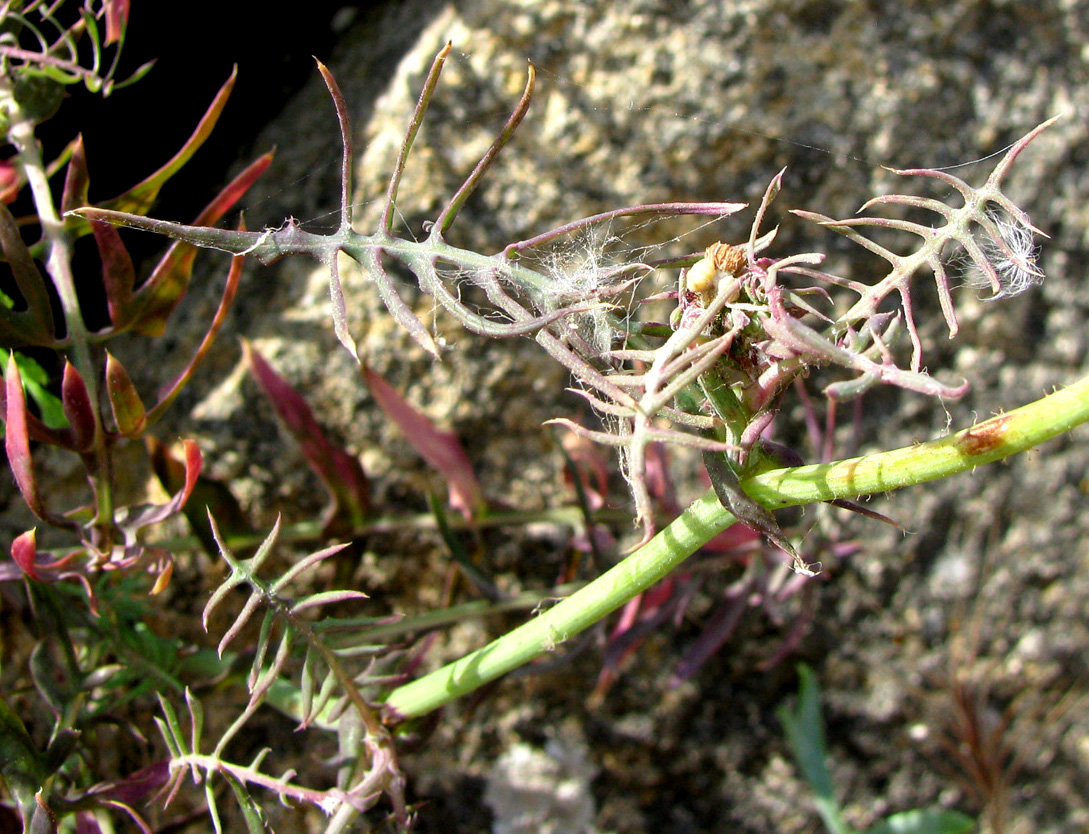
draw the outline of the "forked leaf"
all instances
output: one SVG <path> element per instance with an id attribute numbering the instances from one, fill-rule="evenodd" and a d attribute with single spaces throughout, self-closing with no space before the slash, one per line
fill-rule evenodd
<path id="1" fill-rule="evenodd" d="M 295 634 L 294 629 L 285 629 L 277 648 L 277 652 L 270 665 L 260 670 L 255 677 L 251 676 L 250 707 L 255 706 L 262 702 L 269 689 L 279 678 L 289 658 L 294 644 Z M 253 671 L 258 671 L 255 661 Z"/>
<path id="2" fill-rule="evenodd" d="M 319 716 L 320 716 L 340 687 L 340 682 L 337 675 L 330 669 L 323 679 L 321 688 L 317 695 L 311 699 L 310 706 L 304 709 L 302 715 L 302 726 L 307 726 Z"/>
<path id="3" fill-rule="evenodd" d="M 302 668 L 300 674 L 299 695 L 301 710 L 301 724 L 306 725 L 307 717 L 313 714 L 315 679 L 320 658 L 314 650 L 308 650 L 305 655 Z"/>
<path id="4" fill-rule="evenodd" d="M 209 513 L 208 518 L 214 539 L 219 549 L 220 555 L 229 566 L 231 573 L 212 594 L 202 613 L 202 626 L 207 632 L 209 618 L 216 607 L 234 588 L 247 582 L 256 575 L 256 571 L 271 552 L 278 540 L 281 526 L 281 521 L 279 516 L 270 532 L 251 559 L 243 561 L 236 559 L 224 542 L 215 518 Z M 231 628 L 222 638 L 219 648 L 220 655 L 259 604 L 260 598 L 251 597 Z"/>
<path id="5" fill-rule="evenodd" d="M 217 647 L 218 656 L 223 657 L 228 646 L 239 633 L 252 615 L 261 605 L 262 599 L 259 594 L 253 593 L 249 598 L 233 624 L 223 635 Z M 230 587 L 224 583 L 219 590 Z M 207 624 L 204 629 L 207 630 Z"/>
<path id="6" fill-rule="evenodd" d="M 332 501 L 323 516 L 323 531 L 330 536 L 338 531 L 349 532 L 356 529 L 366 521 L 369 510 L 369 482 L 358 458 L 335 446 L 329 441 L 309 406 L 299 393 L 280 376 L 247 341 L 243 340 L 244 356 L 254 378 L 299 446 L 308 463 L 326 487 Z"/>
<path id="7" fill-rule="evenodd" d="M 15 220 L 8 209 L 0 201 L 0 250 L 8 264 L 22 300 L 13 307 L 0 303 L 0 346 L 11 348 L 33 345 L 51 346 L 56 343 L 53 315 L 45 282 L 22 238 Z"/>
<path id="8" fill-rule="evenodd" d="M 155 717 L 155 721 L 158 726 L 172 758 L 180 758 L 192 752 L 186 749 L 185 735 L 182 730 L 177 714 L 170 703 L 164 699 L 161 693 L 156 693 L 164 718 Z"/>
<path id="9" fill-rule="evenodd" d="M 204 791 L 208 812 L 212 820 L 214 831 L 218 834 L 223 834 L 223 829 L 218 808 L 215 789 L 214 791 L 210 778 L 205 782 Z"/>
<path id="10" fill-rule="evenodd" d="M 254 651 L 254 655 L 248 679 L 248 687 L 252 693 L 257 687 L 261 673 L 265 666 L 265 661 L 272 636 L 273 628 L 276 622 L 275 614 L 270 610 L 266 610 L 262 620 Z M 255 590 L 255 597 L 260 595 L 260 592 Z"/>
<path id="11" fill-rule="evenodd" d="M 270 589 L 273 594 L 280 594 L 295 577 L 328 558 L 343 550 L 347 545 L 342 543 L 332 545 L 308 555 L 298 561 L 270 585 Z"/>
<path id="12" fill-rule="evenodd" d="M 393 421 L 412 446 L 426 462 L 442 475 L 448 484 L 450 504 L 468 520 L 486 510 L 486 501 L 467 454 L 454 432 L 441 431 L 429 419 L 410 404 L 379 374 L 363 363 L 362 369 L 364 380 L 379 406 Z"/>

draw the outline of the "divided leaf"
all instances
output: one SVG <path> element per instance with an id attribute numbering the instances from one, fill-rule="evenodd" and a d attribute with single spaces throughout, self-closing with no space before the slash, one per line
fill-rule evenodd
<path id="1" fill-rule="evenodd" d="M 53 316 L 47 289 L 43 278 L 22 238 L 15 220 L 8 209 L 0 201 L 0 249 L 11 270 L 17 288 L 22 298 L 11 303 L 0 303 L 0 346 L 11 348 L 29 346 L 51 346 L 56 344 Z"/>

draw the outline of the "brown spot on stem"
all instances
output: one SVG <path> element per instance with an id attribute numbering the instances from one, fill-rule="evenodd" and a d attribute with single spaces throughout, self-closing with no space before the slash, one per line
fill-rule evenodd
<path id="1" fill-rule="evenodd" d="M 998 447 L 1004 441 L 1009 415 L 1000 415 L 965 431 L 963 435 L 958 439 L 957 444 L 964 453 L 969 456 L 977 456 L 988 452 Z"/>

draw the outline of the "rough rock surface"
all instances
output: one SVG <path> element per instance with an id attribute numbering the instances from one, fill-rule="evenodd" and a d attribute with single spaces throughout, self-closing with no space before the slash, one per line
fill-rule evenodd
<path id="1" fill-rule="evenodd" d="M 792 206 L 846 217 L 870 196 L 906 187 L 883 166 L 949 166 L 994 154 L 1053 113 L 1066 114 L 1021 157 L 1007 189 L 1051 237 L 1042 250 L 1045 284 L 1015 300 L 989 304 L 961 295 L 962 333 L 947 343 L 934 297 L 919 300 L 933 374 L 974 384 L 964 400 L 941 404 L 898 391 L 867 397 L 860 437 L 863 451 L 921 441 L 1031 400 L 1085 373 L 1089 289 L 1081 269 L 1089 243 L 1087 152 L 1089 1 L 1053 0 L 1036 4 L 963 0 L 885 4 L 822 0 L 742 0 L 731 2 L 464 0 L 446 7 L 431 0 L 407 0 L 348 32 L 329 65 L 346 92 L 356 121 L 358 227 L 370 228 L 404 128 L 432 57 L 447 38 L 455 45 L 402 185 L 399 212 L 417 235 L 485 150 L 521 90 L 528 60 L 539 69 L 537 98 L 523 126 L 450 235 L 459 244 L 488 252 L 571 219 L 624 205 L 665 200 L 758 200 L 771 175 L 788 167 L 780 207 L 779 251 L 828 251 L 832 270 L 863 279 L 871 267 L 846 243 L 784 214 Z M 951 674 L 974 682 L 984 715 L 1011 720 L 1004 737 L 1017 759 L 1005 832 L 1070 832 L 1089 825 L 1089 538 L 1085 428 L 1015 460 L 874 502 L 911 532 L 906 536 L 870 521 L 849 520 L 847 530 L 864 544 L 857 554 L 827 567 L 810 629 L 792 659 L 766 670 L 785 629 L 753 612 L 728 646 L 678 689 L 666 685 L 681 652 L 699 632 L 699 617 L 657 634 L 633 659 L 600 705 L 586 704 L 601 658 L 593 649 L 553 672 L 503 681 L 484 701 L 450 706 L 424 750 L 405 759 L 422 832 L 478 832 L 492 825 L 482 788 L 495 762 L 517 745 L 584 744 L 599 832 L 810 832 L 818 827 L 808 791 L 792 765 L 774 709 L 795 691 L 794 659 L 814 664 L 823 687 L 834 780 L 852 826 L 862 829 L 891 812 L 935 804 L 973 812 L 980 807 L 941 743 L 952 710 Z M 466 335 L 440 314 L 433 325 L 450 347 L 441 364 L 424 356 L 384 314 L 375 293 L 358 271 L 346 273 L 351 325 L 364 358 L 440 423 L 460 433 L 491 499 L 530 510 L 562 501 L 561 460 L 542 420 L 582 409 L 564 390 L 566 377 L 529 339 L 490 342 Z M 328 319 L 325 274 L 303 261 L 287 261 L 248 277 L 231 324 L 297 385 L 376 479 L 378 504 L 390 512 L 423 509 L 423 491 L 438 484 L 374 409 L 350 357 L 336 345 Z M 320 507 L 320 491 L 238 366 L 238 348 L 228 336 L 201 375 L 205 388 L 182 404 L 179 428 L 202 439 L 212 474 L 229 481 L 257 521 L 311 519 Z M 331 108 L 317 76 L 258 143 L 280 145 L 275 169 L 251 200 L 249 223 L 277 225 L 286 213 L 308 220 L 335 209 L 338 139 Z M 442 568 L 432 543 L 371 542 L 360 580 L 380 605 L 410 611 L 434 603 Z M 543 538 L 489 535 L 488 567 L 512 587 L 552 582 L 562 557 Z M 749 216 L 694 233 L 694 222 L 622 230 L 621 252 L 665 243 L 662 253 L 681 253 L 745 234 Z M 435 650 L 450 658 L 492 634 L 471 623 Z M 197 322 L 215 294 L 193 291 L 188 316 Z M 706 611 L 733 574 L 704 586 Z M 957 171 L 970 180 L 987 175 L 986 162 Z M 783 419 L 785 436 L 801 438 L 802 430 Z"/>

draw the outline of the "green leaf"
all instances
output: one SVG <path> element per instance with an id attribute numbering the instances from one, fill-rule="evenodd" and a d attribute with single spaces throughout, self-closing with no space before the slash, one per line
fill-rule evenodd
<path id="1" fill-rule="evenodd" d="M 42 422 L 47 426 L 54 429 L 61 429 L 68 426 L 69 422 L 65 414 L 62 400 L 45 387 L 50 383 L 49 375 L 41 365 L 28 356 L 17 352 L 14 354 L 16 363 L 19 367 L 24 387 L 28 395 L 38 407 Z"/>
<path id="2" fill-rule="evenodd" d="M 35 805 L 34 797 L 47 777 L 47 768 L 20 718 L 0 696 L 0 772 L 16 799 L 25 818 Z"/>
<path id="3" fill-rule="evenodd" d="M 106 385 L 108 398 L 119 433 L 123 436 L 130 437 L 138 435 L 145 426 L 146 411 L 142 401 L 123 365 L 106 351 Z"/>
<path id="4" fill-rule="evenodd" d="M 17 74 L 14 86 L 14 97 L 24 115 L 36 123 L 40 123 L 48 119 L 56 113 L 65 95 L 64 85 L 47 73 L 24 67 Z"/>
<path id="5" fill-rule="evenodd" d="M 189 709 L 191 718 L 190 744 L 192 752 L 199 753 L 204 721 L 203 704 L 193 695 L 187 687 L 185 694 L 187 705 Z"/>
<path id="6" fill-rule="evenodd" d="M 820 688 L 810 667 L 801 663 L 798 668 L 800 684 L 797 708 L 792 712 L 785 704 L 777 712 L 786 732 L 788 742 L 804 776 L 819 796 L 833 796 L 832 780 L 826 764 L 826 746 L 820 700 Z"/>
<path id="7" fill-rule="evenodd" d="M 243 814 L 249 834 L 265 834 L 266 828 L 260 807 L 241 782 L 229 772 L 223 771 L 221 775 L 225 778 L 232 790 Z"/>
<path id="8" fill-rule="evenodd" d="M 9 266 L 25 308 L 20 310 L 4 305 L 0 306 L 0 345 L 7 347 L 21 347 L 29 345 L 53 345 L 55 341 L 54 320 L 46 284 L 29 250 L 23 241 L 17 222 L 5 206 L 0 202 L 0 249 Z"/>
<path id="9" fill-rule="evenodd" d="M 842 820 L 838 803 L 835 797 L 832 779 L 826 763 L 826 746 L 820 702 L 820 688 L 813 672 L 807 665 L 801 663 L 798 667 L 800 682 L 798 705 L 794 711 L 784 705 L 776 712 L 784 726 L 788 742 L 804 777 L 814 790 L 817 809 L 827 828 L 835 834 L 845 834 L 850 830 Z"/>
<path id="10" fill-rule="evenodd" d="M 893 815 L 883 822 L 868 829 L 864 834 L 962 834 L 971 830 L 976 823 L 973 819 L 958 812 L 932 808 L 930 809 L 917 809 Z"/>
<path id="11" fill-rule="evenodd" d="M 223 834 L 223 828 L 219 813 L 216 797 L 211 778 L 205 778 L 204 789 L 208 812 L 212 819 L 213 827 L 216 834 Z"/>
<path id="12" fill-rule="evenodd" d="M 185 749 L 185 737 L 176 713 L 170 703 L 164 699 L 161 693 L 156 693 L 164 718 L 154 717 L 155 721 L 173 758 L 179 758 L 194 751 Z"/>

